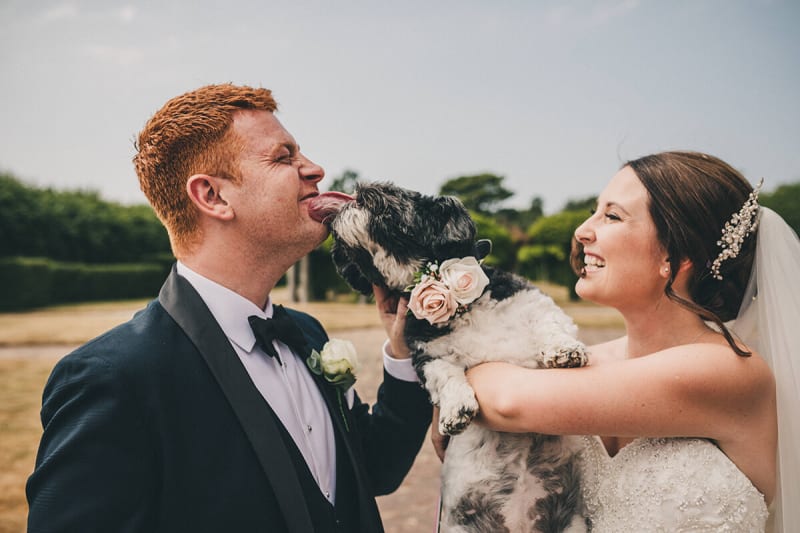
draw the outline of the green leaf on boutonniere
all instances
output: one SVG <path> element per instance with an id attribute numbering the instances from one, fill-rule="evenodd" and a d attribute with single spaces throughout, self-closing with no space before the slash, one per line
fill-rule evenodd
<path id="1" fill-rule="evenodd" d="M 311 353 L 306 360 L 306 364 L 313 373 L 317 375 L 322 375 L 321 362 L 321 357 L 320 353 L 313 349 Z"/>

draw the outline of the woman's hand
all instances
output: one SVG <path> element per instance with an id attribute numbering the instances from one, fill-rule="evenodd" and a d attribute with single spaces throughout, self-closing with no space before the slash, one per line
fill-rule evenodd
<path id="1" fill-rule="evenodd" d="M 379 314 L 389 339 L 390 355 L 396 359 L 405 359 L 410 358 L 411 354 L 404 338 L 404 330 L 406 322 L 408 299 L 397 293 L 393 293 L 383 287 L 373 285 L 373 290 Z"/>

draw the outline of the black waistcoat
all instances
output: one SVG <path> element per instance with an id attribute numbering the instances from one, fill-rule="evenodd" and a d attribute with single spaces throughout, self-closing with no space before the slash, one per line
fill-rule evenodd
<path id="1" fill-rule="evenodd" d="M 296 444 L 277 416 L 273 413 L 282 437 L 288 449 L 293 462 L 309 509 L 315 533 L 358 533 L 359 527 L 358 489 L 356 483 L 353 468 L 341 436 L 334 426 L 336 453 L 336 506 L 332 505 L 324 496 Z"/>

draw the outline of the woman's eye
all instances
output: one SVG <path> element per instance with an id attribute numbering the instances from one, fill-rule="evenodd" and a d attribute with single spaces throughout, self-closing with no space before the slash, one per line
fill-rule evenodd
<path id="1" fill-rule="evenodd" d="M 621 220 L 619 216 L 618 216 L 612 212 L 609 212 L 604 215 L 607 219 L 615 221 L 617 221 Z"/>

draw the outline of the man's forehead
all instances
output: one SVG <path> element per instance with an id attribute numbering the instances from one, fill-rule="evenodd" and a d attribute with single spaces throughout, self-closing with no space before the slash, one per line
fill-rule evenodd
<path id="1" fill-rule="evenodd" d="M 268 111 L 252 110 L 239 110 L 233 116 L 233 130 L 244 140 L 251 142 L 262 150 L 276 150 L 286 146 L 296 147 L 296 142 L 292 136 L 272 113 Z"/>

